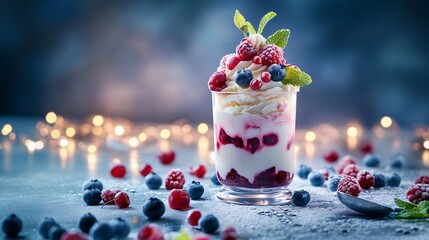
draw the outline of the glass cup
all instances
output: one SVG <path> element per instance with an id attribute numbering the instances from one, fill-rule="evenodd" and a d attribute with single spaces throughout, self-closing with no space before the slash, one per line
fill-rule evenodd
<path id="1" fill-rule="evenodd" d="M 294 150 L 296 103 L 297 90 L 291 90 L 287 92 L 274 93 L 264 92 L 232 93 L 212 92 L 216 173 L 219 180 L 224 187 L 217 195 L 220 199 L 231 203 L 251 205 L 277 205 L 290 203 L 291 192 L 287 188 L 293 178 L 295 157 Z"/>

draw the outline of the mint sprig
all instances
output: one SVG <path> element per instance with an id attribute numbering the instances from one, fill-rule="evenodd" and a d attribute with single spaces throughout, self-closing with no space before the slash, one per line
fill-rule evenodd
<path id="1" fill-rule="evenodd" d="M 302 87 L 310 84 L 312 81 L 311 77 L 306 73 L 302 71 L 300 71 L 302 72 L 293 78 L 289 79 L 286 78 L 282 80 L 282 83 L 285 85 L 290 84 L 290 85 Z"/>
<path id="2" fill-rule="evenodd" d="M 269 21 L 277 15 L 276 13 L 271 11 L 272 12 L 270 12 L 263 16 L 261 20 L 260 21 L 257 33 L 260 34 L 262 33 L 264 28 Z"/>
<path id="3" fill-rule="evenodd" d="M 282 29 L 275 32 L 275 33 L 267 38 L 266 41 L 267 44 L 274 44 L 283 49 L 286 47 L 290 34 L 290 30 L 288 29 Z"/>
<path id="4" fill-rule="evenodd" d="M 247 34 L 255 34 L 256 32 L 254 28 L 250 22 L 246 21 L 246 20 L 242 14 L 237 10 L 235 12 L 234 19 L 234 23 L 239 30 L 243 33 L 246 38 L 247 36 Z"/>
<path id="5" fill-rule="evenodd" d="M 401 210 L 398 215 L 396 215 L 397 220 L 398 219 L 414 219 L 429 218 L 429 201 L 422 201 L 418 204 L 415 204 L 404 201 L 397 198 L 393 199 L 397 205 L 401 208 Z"/>

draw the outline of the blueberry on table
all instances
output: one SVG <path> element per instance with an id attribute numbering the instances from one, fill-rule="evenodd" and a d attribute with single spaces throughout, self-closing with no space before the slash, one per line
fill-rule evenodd
<path id="1" fill-rule="evenodd" d="M 307 178 L 309 174 L 312 170 L 312 168 L 304 164 L 301 164 L 298 169 L 297 171 L 297 175 L 302 179 L 307 179 Z"/>
<path id="2" fill-rule="evenodd" d="M 18 235 L 22 229 L 22 220 L 14 214 L 10 214 L 3 219 L 2 224 L 2 230 L 8 238 L 9 237 L 14 237 L 18 236 Z"/>
<path id="3" fill-rule="evenodd" d="M 59 225 L 54 225 L 54 226 L 50 228 L 48 235 L 49 239 L 54 240 L 61 240 L 61 237 L 65 234 L 67 233 L 66 229 L 65 229 Z"/>
<path id="4" fill-rule="evenodd" d="M 404 157 L 402 155 L 398 154 L 397 154 L 391 158 L 389 162 L 390 166 L 390 167 L 395 168 L 401 168 L 403 165 L 405 161 Z"/>
<path id="5" fill-rule="evenodd" d="M 98 205 L 101 201 L 102 200 L 101 196 L 101 192 L 99 189 L 90 187 L 89 189 L 85 190 L 84 195 L 83 193 L 83 198 L 84 202 L 88 205 Z"/>
<path id="6" fill-rule="evenodd" d="M 157 174 L 153 172 L 146 177 L 145 182 L 148 188 L 151 189 L 159 189 L 161 187 L 162 183 L 162 178 Z"/>
<path id="7" fill-rule="evenodd" d="M 83 189 L 84 191 L 90 188 L 90 187 L 99 189 L 101 191 L 103 190 L 103 186 L 102 182 L 97 179 L 91 179 L 89 180 L 84 182 L 83 187 Z"/>
<path id="8" fill-rule="evenodd" d="M 212 175 L 212 177 L 210 179 L 213 184 L 221 186 L 219 185 L 222 185 L 219 181 L 217 177 L 217 175 L 215 171 Z"/>
<path id="9" fill-rule="evenodd" d="M 307 191 L 303 190 L 298 190 L 300 191 L 295 191 L 292 196 L 292 199 L 293 203 L 297 206 L 306 206 L 309 202 L 311 198 L 309 193 Z"/>
<path id="10" fill-rule="evenodd" d="M 194 200 L 200 199 L 204 192 L 204 188 L 203 185 L 200 184 L 200 182 L 192 181 L 192 183 L 188 186 L 186 190 L 188 193 L 191 199 Z"/>
<path id="11" fill-rule="evenodd" d="M 199 221 L 199 226 L 202 231 L 206 233 L 212 234 L 216 232 L 216 231 L 219 227 L 219 222 L 217 218 L 213 215 L 211 214 L 210 214 L 203 216 Z"/>
<path id="12" fill-rule="evenodd" d="M 313 171 L 309 173 L 308 178 L 312 186 L 322 186 L 324 184 L 325 180 L 325 176 L 321 173 L 317 171 Z"/>
<path id="13" fill-rule="evenodd" d="M 148 220 L 156 220 L 162 217 L 162 216 L 165 212 L 165 205 L 162 200 L 159 199 L 154 197 L 150 197 L 143 206 L 143 208 L 142 210 L 145 216 L 146 216 L 150 219 Z"/>
<path id="14" fill-rule="evenodd" d="M 338 187 L 338 185 L 342 178 L 340 175 L 335 175 L 337 174 L 329 176 L 329 178 L 327 184 L 327 188 L 332 192 L 336 192 Z"/>
<path id="15" fill-rule="evenodd" d="M 380 173 L 375 173 L 373 174 L 374 178 L 374 183 L 373 187 L 376 188 L 382 188 L 386 186 L 387 186 L 388 183 L 386 178 L 384 174 Z"/>
<path id="16" fill-rule="evenodd" d="M 398 187 L 400 185 L 401 181 L 401 177 L 396 173 L 391 173 L 393 174 L 388 175 L 387 180 L 388 186 L 394 187 Z"/>
<path id="17" fill-rule="evenodd" d="M 92 227 L 90 230 L 89 235 L 93 240 L 109 240 L 113 238 L 113 230 L 109 224 L 108 223 L 104 223 L 96 222 Z"/>
<path id="18" fill-rule="evenodd" d="M 125 239 L 129 234 L 131 230 L 131 228 L 127 222 L 124 219 L 120 218 L 114 218 L 116 219 L 112 219 L 109 223 L 112 229 L 113 233 L 113 238 L 118 239 Z"/>
<path id="19" fill-rule="evenodd" d="M 363 161 L 365 165 L 366 166 L 371 167 L 375 167 L 379 166 L 380 162 L 380 159 L 378 155 L 374 154 L 368 154 L 364 157 Z"/>
<path id="20" fill-rule="evenodd" d="M 38 227 L 38 231 L 41 236 L 46 239 L 48 236 L 49 231 L 53 226 L 58 225 L 53 218 L 47 217 L 45 217 L 45 218 L 41 220 Z"/>
<path id="21" fill-rule="evenodd" d="M 85 213 L 79 218 L 78 223 L 78 228 L 84 233 L 88 234 L 91 228 L 97 221 L 96 217 L 90 213 Z"/>

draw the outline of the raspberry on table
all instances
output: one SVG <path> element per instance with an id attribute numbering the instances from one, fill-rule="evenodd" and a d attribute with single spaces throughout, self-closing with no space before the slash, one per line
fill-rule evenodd
<path id="1" fill-rule="evenodd" d="M 203 178 L 206 172 L 206 169 L 204 165 L 200 164 L 196 166 L 192 166 L 189 168 L 189 172 L 190 174 L 195 176 L 199 178 Z"/>
<path id="2" fill-rule="evenodd" d="M 345 156 L 341 158 L 339 164 L 338 168 L 338 172 L 340 175 L 343 174 L 343 171 L 346 166 L 350 164 L 356 164 L 356 160 L 351 156 L 349 155 L 345 155 Z"/>
<path id="3" fill-rule="evenodd" d="M 186 190 L 182 189 L 173 189 L 170 193 L 169 197 L 168 198 L 168 202 L 171 209 L 178 210 L 188 210 L 190 207 L 190 197 Z"/>
<path id="4" fill-rule="evenodd" d="M 425 184 L 429 184 L 429 176 L 427 175 L 424 175 L 417 177 L 415 181 L 415 184 L 420 184 L 418 183 Z"/>
<path id="5" fill-rule="evenodd" d="M 122 191 L 119 189 L 107 189 L 102 192 L 101 197 L 105 205 L 106 204 L 114 204 L 114 201 L 113 203 L 116 194 Z"/>
<path id="6" fill-rule="evenodd" d="M 144 164 L 140 170 L 140 174 L 144 177 L 145 177 L 151 173 L 153 169 L 152 170 L 152 166 L 148 164 Z"/>
<path id="7" fill-rule="evenodd" d="M 362 189 L 361 188 L 356 178 L 346 175 L 345 175 L 341 181 L 339 183 L 337 191 L 354 196 L 358 197 Z"/>
<path id="8" fill-rule="evenodd" d="M 152 224 L 147 224 L 145 225 L 139 230 L 137 238 L 139 240 L 164 240 L 163 232 L 162 231 L 160 227 L 155 224 L 154 224 L 150 223 Z"/>
<path id="9" fill-rule="evenodd" d="M 373 147 L 371 143 L 367 141 L 363 142 L 362 142 L 359 148 L 361 152 L 365 154 L 372 153 L 373 151 Z"/>
<path id="10" fill-rule="evenodd" d="M 182 189 L 184 184 L 185 184 L 185 177 L 183 173 L 180 169 L 173 169 L 169 171 L 165 180 L 165 186 L 167 190 L 176 189 Z"/>
<path id="11" fill-rule="evenodd" d="M 338 152 L 334 150 L 332 150 L 325 152 L 323 155 L 324 159 L 328 162 L 336 162 L 338 160 L 339 156 Z"/>
<path id="12" fill-rule="evenodd" d="M 358 173 L 359 173 L 359 167 L 357 165 L 353 164 L 348 164 L 350 165 L 345 166 L 342 174 L 344 177 L 344 175 L 348 175 L 356 178 Z"/>
<path id="13" fill-rule="evenodd" d="M 115 195 L 114 200 L 115 205 L 122 209 L 123 208 L 127 208 L 130 204 L 130 199 L 128 195 L 124 192 L 120 192 Z"/>
<path id="14" fill-rule="evenodd" d="M 366 170 L 363 170 L 359 172 L 357 176 L 357 179 L 359 183 L 363 190 L 364 189 L 370 189 L 374 184 L 374 177 L 370 172 Z"/>
<path id="15" fill-rule="evenodd" d="M 411 202 L 417 204 L 423 201 L 429 200 L 429 184 L 414 184 L 407 190 L 406 195 L 407 199 Z"/>
<path id="16" fill-rule="evenodd" d="M 168 151 L 159 153 L 158 158 L 161 163 L 165 165 L 171 164 L 175 159 L 175 152 L 172 150 Z"/>
<path id="17" fill-rule="evenodd" d="M 237 240 L 239 237 L 234 227 L 228 227 L 226 228 L 222 231 L 220 235 L 221 235 L 221 239 L 224 240 Z"/>
<path id="18" fill-rule="evenodd" d="M 126 174 L 127 170 L 126 172 L 126 167 L 124 165 L 120 164 L 116 164 L 110 169 L 110 173 L 112 177 L 119 178 L 123 178 Z"/>
<path id="19" fill-rule="evenodd" d="M 196 209 L 191 209 L 193 210 L 188 211 L 187 216 L 187 222 L 192 226 L 197 226 L 198 224 L 199 219 L 202 217 L 202 212 L 200 210 Z"/>
<path id="20" fill-rule="evenodd" d="M 261 62 L 263 65 L 270 66 L 273 64 L 283 64 L 286 62 L 284 58 L 283 57 L 283 49 L 273 44 L 270 44 L 264 47 L 259 55 L 261 58 Z"/>
<path id="21" fill-rule="evenodd" d="M 240 59 L 240 60 L 244 61 L 248 61 L 253 59 L 257 54 L 257 52 L 256 50 L 250 41 L 246 39 L 246 40 L 241 41 L 239 45 L 236 48 L 236 53 Z"/>

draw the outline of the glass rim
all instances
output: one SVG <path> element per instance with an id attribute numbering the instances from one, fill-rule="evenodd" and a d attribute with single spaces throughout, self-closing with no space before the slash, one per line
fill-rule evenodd
<path id="1" fill-rule="evenodd" d="M 286 91 L 275 91 L 269 92 L 271 91 L 265 91 L 239 92 L 228 92 L 210 91 L 213 95 L 242 95 L 240 94 L 249 95 L 292 95 L 297 93 L 301 90 L 298 88 L 295 89 Z"/>

